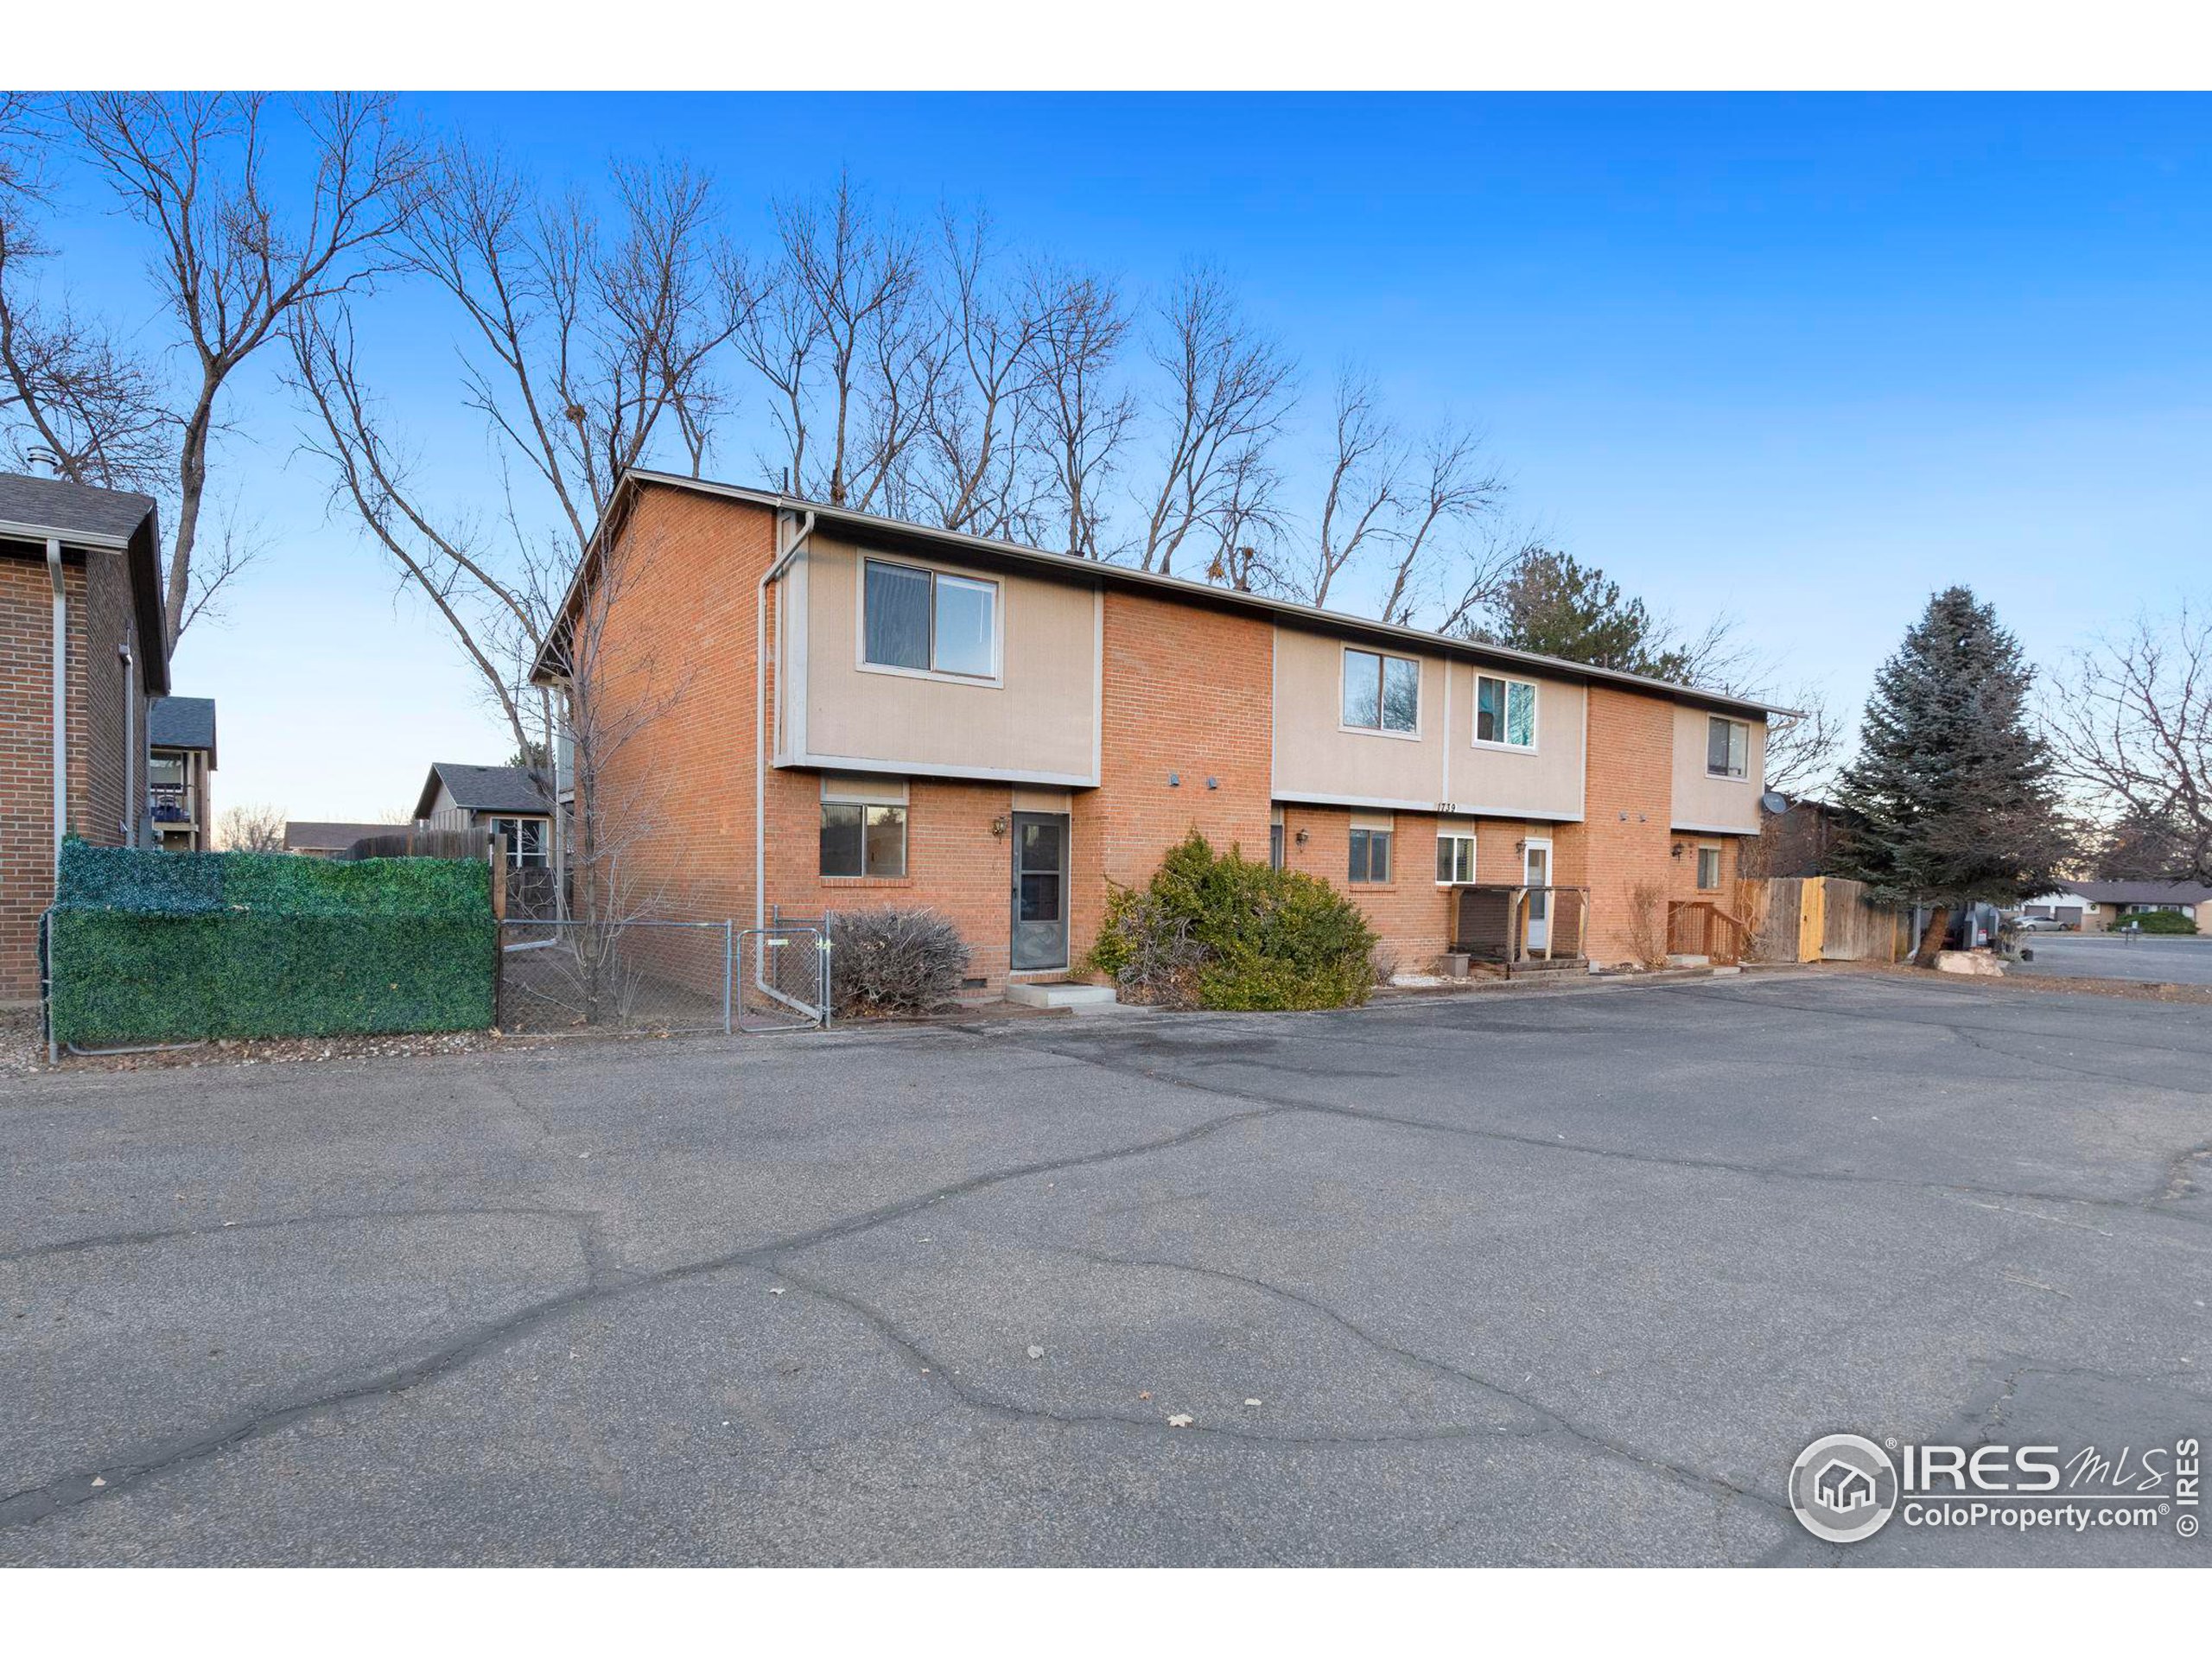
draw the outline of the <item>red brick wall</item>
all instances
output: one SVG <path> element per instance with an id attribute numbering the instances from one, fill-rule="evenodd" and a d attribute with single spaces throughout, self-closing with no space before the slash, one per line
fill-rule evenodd
<path id="1" fill-rule="evenodd" d="M 652 487 L 639 494 L 626 531 L 622 602 L 607 635 L 608 658 L 669 703 L 609 770 L 609 791 L 650 802 L 651 830 L 631 856 L 642 876 L 664 893 L 660 913 L 749 922 L 752 913 L 754 594 L 774 553 L 773 516 L 764 508 Z M 1101 787 L 1071 793 L 1071 960 L 1088 951 L 1112 884 L 1139 885 L 1192 827 L 1256 859 L 1267 855 L 1271 801 L 1273 629 L 1267 620 L 1112 590 L 1103 600 L 1104 678 Z M 882 905 L 924 905 L 951 918 L 971 945 L 971 972 L 998 988 L 1007 973 L 1011 841 L 990 830 L 1014 810 L 1014 789 L 1002 783 L 911 779 L 907 875 L 898 880 L 826 880 L 818 873 L 820 778 L 811 772 L 770 772 L 767 899 L 788 915 Z M 1479 823 L 1478 878 L 1517 880 L 1522 838 L 1542 834 L 1554 842 L 1554 882 L 1592 888 L 1586 953 L 1603 963 L 1628 960 L 1629 893 L 1644 880 L 1676 897 L 1694 896 L 1694 858 L 1671 858 L 1672 703 L 1666 699 L 1593 685 L 1589 692 L 1587 823 Z M 1433 883 L 1435 817 L 1396 813 L 1394 880 L 1354 889 L 1347 880 L 1349 808 L 1286 805 L 1286 861 L 1352 894 L 1402 972 L 1426 971 L 1450 941 L 1451 898 Z"/>
<path id="2" fill-rule="evenodd" d="M 604 739 L 599 742 L 600 810 L 609 827 L 605 845 L 620 855 L 623 883 L 652 912 L 674 918 L 751 921 L 753 915 L 755 601 L 758 579 L 773 558 L 774 516 L 765 511 L 664 488 L 639 490 L 615 547 L 614 597 L 599 629 Z"/>
<path id="3" fill-rule="evenodd" d="M 1583 881 L 1592 888 L 1592 912 L 1586 954 L 1595 962 L 1615 964 L 1633 959 L 1630 935 L 1632 891 L 1641 883 L 1670 890 L 1675 878 L 1669 854 L 1674 706 L 1667 700 L 1593 684 L 1588 688 L 1588 772 L 1583 841 Z"/>
<path id="4" fill-rule="evenodd" d="M 1272 777 L 1273 628 L 1262 620 L 1109 589 L 1103 597 L 1103 692 L 1101 788 L 1076 793 L 1073 810 L 1074 950 L 1078 957 L 1092 944 L 1110 884 L 1138 886 L 1149 878 L 1163 854 L 1196 827 L 1220 849 L 1239 845 L 1247 858 L 1267 856 Z"/>
<path id="5" fill-rule="evenodd" d="M 0 1002 L 22 1002 L 37 996 L 36 940 L 38 916 L 51 901 L 53 891 L 51 585 L 42 555 L 0 555 Z M 118 845 L 127 841 L 131 803 L 143 797 L 143 751 L 146 702 L 126 566 L 120 556 L 101 553 L 67 564 L 64 580 L 67 610 L 67 826 L 95 844 Z M 124 678 L 118 646 L 128 644 L 138 663 L 135 721 L 137 755 L 126 747 Z"/>

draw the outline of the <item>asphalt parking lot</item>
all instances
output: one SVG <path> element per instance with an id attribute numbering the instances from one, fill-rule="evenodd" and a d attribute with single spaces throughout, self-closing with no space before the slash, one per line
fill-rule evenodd
<path id="1" fill-rule="evenodd" d="M 1783 1500 L 1790 1461 L 1819 1433 L 2138 1447 L 2212 1429 L 2212 1011 L 2113 999 L 1798 974 L 1579 993 L 1408 1001 L 1358 1014 L 1225 1018 L 1132 1015 L 767 1039 L 591 1046 L 417 1060 L 0 1078 L 0 1563 L 831 1564 L 2206 1563 L 2206 1545 L 2159 1531 L 2065 1535 L 1886 1530 L 1849 1547 L 1811 1539 Z"/>
<path id="2" fill-rule="evenodd" d="M 2145 936 L 2131 939 L 2113 934 L 2052 932 L 2026 936 L 2023 941 L 2034 953 L 2033 962 L 2011 963 L 2007 971 L 2030 976 L 2071 976 L 2124 979 L 2140 982 L 2212 986 L 2212 937 Z"/>

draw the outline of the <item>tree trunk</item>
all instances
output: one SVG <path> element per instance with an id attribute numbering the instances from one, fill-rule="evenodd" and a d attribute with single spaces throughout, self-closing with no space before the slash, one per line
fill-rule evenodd
<path id="1" fill-rule="evenodd" d="M 1938 904 L 1933 910 L 1913 958 L 1914 966 L 1932 969 L 1943 946 L 1950 914 L 1950 906 Z"/>

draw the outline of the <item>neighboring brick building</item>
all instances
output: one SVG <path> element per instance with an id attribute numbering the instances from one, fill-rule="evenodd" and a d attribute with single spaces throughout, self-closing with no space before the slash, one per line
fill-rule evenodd
<path id="1" fill-rule="evenodd" d="M 146 765 L 149 700 L 169 690 L 162 626 L 155 505 L 149 498 L 0 473 L 0 1004 L 26 1002 L 38 996 L 36 944 L 39 916 L 52 901 L 56 851 L 65 832 L 101 845 L 150 845 Z"/>
<path id="2" fill-rule="evenodd" d="M 1112 885 L 1141 883 L 1189 830 L 1329 880 L 1362 904 L 1400 971 L 1426 971 L 1455 943 L 1465 889 L 1515 918 L 1506 952 L 1628 960 L 1633 892 L 1729 901 L 1742 838 L 1758 835 L 1767 708 L 1757 703 L 1171 578 L 874 518 L 780 495 L 640 471 L 624 479 L 565 613 L 595 664 L 601 721 L 614 716 L 623 740 L 596 760 L 601 800 L 633 828 L 622 850 L 627 880 L 651 887 L 658 914 L 747 920 L 887 904 L 927 906 L 952 918 L 971 946 L 976 989 L 1065 975 L 1088 950 Z"/>

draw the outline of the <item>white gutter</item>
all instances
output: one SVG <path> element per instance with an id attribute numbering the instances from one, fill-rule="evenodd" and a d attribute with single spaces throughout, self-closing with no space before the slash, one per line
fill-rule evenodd
<path id="1" fill-rule="evenodd" d="M 766 926 L 765 860 L 766 837 L 766 776 L 770 762 L 767 730 L 766 608 L 768 588 L 780 577 L 802 550 L 815 528 L 816 513 L 809 509 L 795 537 L 759 581 L 756 597 L 756 739 L 754 854 L 755 928 Z M 786 516 L 779 512 L 778 524 L 779 536 Z"/>
<path id="2" fill-rule="evenodd" d="M 53 837 L 58 882 L 58 860 L 67 827 L 67 602 L 60 538 L 50 535 L 46 540 L 46 560 L 52 587 L 52 758 L 54 823 Z"/>

